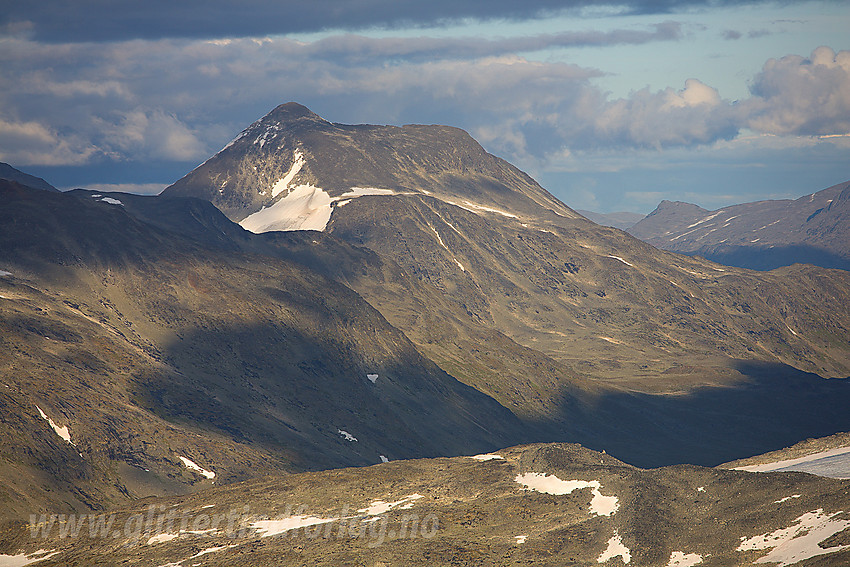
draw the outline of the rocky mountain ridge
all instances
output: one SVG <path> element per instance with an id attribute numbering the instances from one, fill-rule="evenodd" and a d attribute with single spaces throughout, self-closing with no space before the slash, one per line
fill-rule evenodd
<path id="1" fill-rule="evenodd" d="M 14 181 L 33 188 L 57 192 L 59 190 L 41 178 L 28 174 L 17 169 L 8 164 L 0 162 L 0 180 Z"/>
<path id="2" fill-rule="evenodd" d="M 712 211 L 687 203 L 664 201 L 647 217 L 628 229 L 629 233 L 657 247 L 694 256 L 701 256 L 721 263 L 761 270 L 767 270 L 798 263 L 808 263 L 830 268 L 850 269 L 850 182 L 845 182 L 793 200 L 771 200 L 735 205 Z"/>

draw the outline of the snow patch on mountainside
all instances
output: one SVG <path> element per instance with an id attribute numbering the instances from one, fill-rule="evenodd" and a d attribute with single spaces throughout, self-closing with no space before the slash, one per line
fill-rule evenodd
<path id="1" fill-rule="evenodd" d="M 0 567 L 23 567 L 27 565 L 45 560 L 62 552 L 61 551 L 45 550 L 39 550 L 29 554 L 23 553 L 16 555 L 10 555 L 0 554 Z"/>
<path id="2" fill-rule="evenodd" d="M 331 205 L 332 199 L 325 191 L 320 188 L 310 185 L 298 185 L 290 193 L 269 207 L 256 212 L 243 219 L 239 224 L 244 228 L 254 233 L 260 233 L 272 231 L 315 230 L 320 231 L 324 230 L 329 222 L 332 210 Z"/>
<path id="3" fill-rule="evenodd" d="M 348 432 L 344 430 L 338 429 L 338 434 L 339 434 L 346 440 L 352 442 L 358 442 L 357 438 Z"/>
<path id="4" fill-rule="evenodd" d="M 215 477 L 215 473 L 202 468 L 193 461 L 187 458 L 182 456 L 178 456 L 184 466 L 192 470 L 209 479 L 213 479 Z"/>
<path id="5" fill-rule="evenodd" d="M 508 212 L 493 208 L 488 207 L 465 200 L 464 203 L 468 206 L 478 210 L 495 213 L 509 218 L 518 218 L 517 215 Z"/>
<path id="6" fill-rule="evenodd" d="M 295 176 L 298 174 L 305 163 L 302 152 L 295 150 L 293 163 L 286 175 L 275 183 L 272 189 L 272 196 L 276 197 L 282 192 L 288 189 Z"/>
<path id="7" fill-rule="evenodd" d="M 171 533 L 160 533 L 162 534 L 157 534 L 151 537 L 147 540 L 147 545 L 153 545 L 170 541 L 179 537 L 179 534 Z"/>
<path id="8" fill-rule="evenodd" d="M 608 541 L 607 547 L 597 559 L 597 563 L 604 563 L 616 557 L 621 557 L 623 563 L 628 564 L 631 559 L 631 554 L 629 549 L 624 545 L 620 536 L 615 529 L 613 536 Z"/>
<path id="9" fill-rule="evenodd" d="M 843 515 L 841 511 L 828 515 L 824 513 L 822 508 L 802 515 L 795 520 L 795 525 L 777 530 L 773 532 L 748 538 L 742 538 L 742 543 L 738 546 L 737 551 L 762 550 L 772 548 L 771 552 L 755 561 L 755 563 L 779 563 L 780 567 L 791 565 L 816 556 L 838 552 L 850 548 L 850 545 L 839 545 L 827 548 L 821 547 L 820 543 L 850 527 L 850 520 L 837 520 L 836 516 Z"/>
<path id="10" fill-rule="evenodd" d="M 609 516 L 615 513 L 619 507 L 618 497 L 614 496 L 605 496 L 600 493 L 601 483 L 597 480 L 590 481 L 576 480 L 563 481 L 556 476 L 543 473 L 523 473 L 515 478 L 516 482 L 524 485 L 526 489 L 550 494 L 559 495 L 569 494 L 577 489 L 592 488 L 592 499 L 590 505 L 590 512 L 597 515 Z"/>
<path id="11" fill-rule="evenodd" d="M 630 266 L 634 265 L 620 257 L 615 255 L 608 255 L 608 257 L 615 259 L 621 262 L 626 265 Z"/>
<path id="12" fill-rule="evenodd" d="M 666 567 L 692 567 L 702 562 L 702 556 L 695 553 L 686 554 L 683 552 L 673 551 Z"/>
<path id="13" fill-rule="evenodd" d="M 50 426 L 58 436 L 68 443 L 74 446 L 74 444 L 71 440 L 70 434 L 68 426 L 64 426 L 60 427 L 50 418 L 44 413 L 38 405 L 36 405 L 36 409 L 37 409 L 41 417 L 48 422 Z"/>
<path id="14" fill-rule="evenodd" d="M 424 497 L 417 493 L 405 496 L 401 500 L 394 502 L 387 502 L 380 500 L 372 501 L 368 507 L 356 510 L 360 513 L 371 516 L 381 515 L 397 507 L 400 509 L 408 509 L 412 508 L 415 501 Z"/>
<path id="15" fill-rule="evenodd" d="M 788 496 L 778 500 L 774 501 L 775 504 L 780 504 L 791 500 L 792 499 L 799 498 L 803 495 L 799 494 L 793 494 L 795 495 Z"/>
<path id="16" fill-rule="evenodd" d="M 335 521 L 337 518 L 322 518 L 314 516 L 297 515 L 277 520 L 260 520 L 252 522 L 249 526 L 258 531 L 261 537 L 270 537 L 296 529 Z"/>
<path id="17" fill-rule="evenodd" d="M 351 187 L 349 191 L 335 198 L 334 200 L 345 200 L 363 196 L 386 195 L 394 195 L 398 193 L 389 189 L 385 189 L 369 187 Z"/>
<path id="18" fill-rule="evenodd" d="M 480 461 L 499 460 L 504 460 L 504 457 L 498 454 L 492 453 L 482 454 L 471 456 L 470 458 Z"/>

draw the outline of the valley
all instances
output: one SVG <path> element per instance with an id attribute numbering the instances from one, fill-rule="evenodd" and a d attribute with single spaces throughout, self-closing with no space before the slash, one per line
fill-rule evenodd
<path id="1" fill-rule="evenodd" d="M 850 422 L 850 273 L 801 263 L 761 272 L 659 249 L 615 228 L 598 226 L 564 204 L 516 167 L 488 153 L 466 132 L 445 126 L 384 126 L 332 124 L 298 104 L 288 102 L 248 127 L 233 142 L 157 196 L 80 189 L 64 192 L 27 186 L 28 177 L 0 180 L 0 367 L 4 381 L 0 391 L 0 565 L 179 564 L 422 564 L 544 564 L 726 565 L 753 562 L 838 566 L 848 558 L 848 486 L 841 458 Z M 90 521 L 112 519 L 120 529 L 65 538 L 57 526 L 85 515 Z M 816 474 L 746 471 L 796 459 L 776 470 L 817 461 Z M 152 510 L 159 517 L 174 508 L 168 529 L 138 524 Z M 388 537 L 389 529 L 407 529 L 413 513 L 422 521 L 417 537 Z M 36 538 L 31 517 L 67 519 Z M 215 508 L 218 526 L 188 525 Z"/>

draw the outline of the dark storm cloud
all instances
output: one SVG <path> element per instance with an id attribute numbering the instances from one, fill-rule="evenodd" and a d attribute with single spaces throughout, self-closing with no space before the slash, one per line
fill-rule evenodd
<path id="1" fill-rule="evenodd" d="M 141 2 L 134 0 L 42 0 L 34 1 L 0 0 L 0 29 L 6 33 L 25 34 L 40 41 L 64 42 L 105 41 L 128 39 L 247 37 L 332 30 L 354 30 L 375 27 L 385 28 L 438 25 L 466 20 L 484 21 L 533 19 L 557 13 L 581 14 L 584 9 L 594 13 L 639 14 L 668 14 L 683 9 L 764 3 L 768 0 L 630 0 L 601 3 L 594 0 L 471 0 L 433 0 L 426 2 L 419 0 L 251 0 L 190 0 L 186 1 L 156 0 Z"/>

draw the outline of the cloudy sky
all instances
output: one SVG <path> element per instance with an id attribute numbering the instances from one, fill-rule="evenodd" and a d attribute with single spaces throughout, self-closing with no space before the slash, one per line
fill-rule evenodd
<path id="1" fill-rule="evenodd" d="M 334 123 L 441 123 L 465 128 L 489 151 L 518 165 L 571 207 L 607 212 L 626 210 L 648 213 L 663 199 L 691 201 L 710 209 L 745 201 L 800 196 L 850 179 L 850 5 L 846 1 L 782 2 L 719 0 L 623 0 L 608 4 L 587 0 L 240 0 L 74 0 L 0 0 L 0 159 L 63 188 L 83 187 L 155 193 L 193 168 L 278 104 L 296 100 Z"/>

